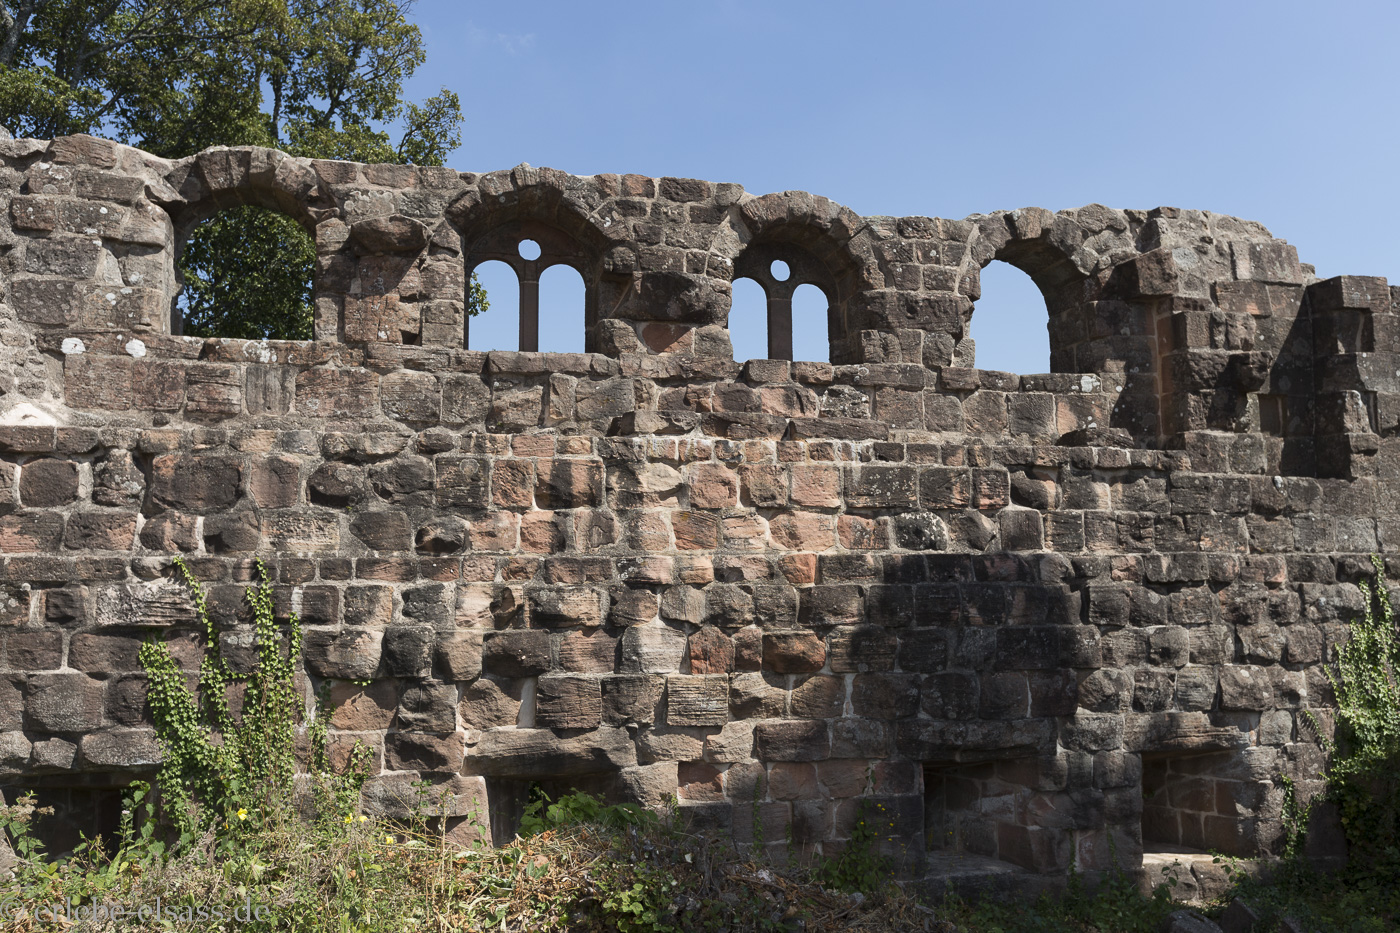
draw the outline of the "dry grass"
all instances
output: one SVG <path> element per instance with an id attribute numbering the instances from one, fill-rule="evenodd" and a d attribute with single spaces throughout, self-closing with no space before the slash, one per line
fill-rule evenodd
<path id="1" fill-rule="evenodd" d="M 449 931 L 727 931 L 942 931 L 950 928 L 894 885 L 868 895 L 826 891 L 805 869 L 786 870 L 745 860 L 727 840 L 722 844 L 670 828 L 658 821 L 624 824 L 596 822 L 560 824 L 497 849 L 483 844 L 460 850 L 420 825 L 416 831 L 357 817 L 311 825 L 285 813 L 249 814 L 223 833 L 206 835 L 173 858 L 162 858 L 146 844 L 132 845 L 110 857 L 95 845 L 57 866 L 33 859 L 22 866 L 6 905 L 5 928 L 24 933 L 41 930 L 152 931 L 175 929 L 438 933 Z M 68 903 L 72 905 L 117 904 L 129 910 L 160 903 L 162 917 L 58 921 L 41 913 L 45 906 Z M 264 908 L 261 921 L 215 920 L 213 911 L 245 904 Z"/>

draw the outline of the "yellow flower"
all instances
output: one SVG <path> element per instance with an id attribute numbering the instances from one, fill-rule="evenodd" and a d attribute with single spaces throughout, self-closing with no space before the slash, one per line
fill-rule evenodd
<path id="1" fill-rule="evenodd" d="M 246 820 L 248 811 L 244 808 L 240 808 L 237 812 L 237 816 L 240 821 Z"/>
<path id="2" fill-rule="evenodd" d="M 353 815 L 348 813 L 344 819 L 344 823 L 349 824 L 353 822 Z"/>
<path id="3" fill-rule="evenodd" d="M 367 821 L 367 817 L 363 815 L 359 815 L 359 822 L 363 823 Z"/>
<path id="4" fill-rule="evenodd" d="M 385 841 L 387 844 L 391 844 L 395 842 L 394 836 L 390 835 L 385 835 Z"/>

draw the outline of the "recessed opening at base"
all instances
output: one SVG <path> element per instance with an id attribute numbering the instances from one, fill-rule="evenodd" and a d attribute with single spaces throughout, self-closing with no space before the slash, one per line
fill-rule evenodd
<path id="1" fill-rule="evenodd" d="M 45 857 L 51 859 L 69 856 L 87 839 L 100 839 L 108 852 L 115 854 L 119 841 L 124 800 L 129 788 L 124 784 L 89 785 L 83 786 L 49 785 L 37 780 L 25 784 L 0 786 L 6 805 L 13 807 L 25 796 L 32 796 L 34 809 L 28 825 L 28 832 L 42 844 Z"/>
<path id="2" fill-rule="evenodd" d="M 1269 782 L 1239 780 L 1238 751 L 1219 751 L 1193 754 L 1168 753 L 1142 754 L 1142 838 L 1145 852 L 1175 852 L 1183 848 L 1244 857 L 1259 856 L 1261 823 L 1268 822 L 1244 814 L 1267 810 L 1269 795 L 1280 792 Z"/>
<path id="3" fill-rule="evenodd" d="M 1047 793 L 1035 790 L 1040 762 L 1032 756 L 982 762 L 925 765 L 925 841 L 931 862 L 938 856 L 964 854 L 1014 865 L 1038 873 L 1065 871 L 1071 863 L 1074 842 L 1071 829 L 1039 825 L 1041 813 L 1055 804 Z"/>
<path id="4" fill-rule="evenodd" d="M 617 775 L 612 773 L 601 773 L 562 778 L 539 780 L 499 777 L 486 777 L 487 800 L 492 844 L 496 846 L 506 845 L 516 838 L 520 830 L 521 822 L 527 807 L 541 799 L 553 802 L 566 795 L 576 792 L 591 794 L 611 803 L 619 802 L 619 787 Z"/>

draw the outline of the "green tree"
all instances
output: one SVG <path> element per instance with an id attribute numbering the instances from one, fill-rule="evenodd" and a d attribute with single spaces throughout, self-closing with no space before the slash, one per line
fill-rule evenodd
<path id="1" fill-rule="evenodd" d="M 214 145 L 265 145 L 305 157 L 439 165 L 460 142 L 461 110 L 457 94 L 446 90 L 420 103 L 403 100 L 403 84 L 425 60 L 421 31 L 408 20 L 412 0 L 0 0 L 0 119 L 18 135 L 42 138 L 78 132 L 99 133 L 175 159 Z M 312 336 L 315 251 L 310 235 L 291 219 L 266 208 L 244 207 L 222 212 L 195 230 L 180 259 L 186 334 L 307 339 Z M 486 308 L 485 294 L 473 277 L 467 311 L 474 314 Z M 400 125 L 397 141 L 379 126 Z"/>

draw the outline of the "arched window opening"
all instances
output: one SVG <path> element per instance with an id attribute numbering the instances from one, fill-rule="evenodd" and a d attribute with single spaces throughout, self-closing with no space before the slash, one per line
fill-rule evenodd
<path id="1" fill-rule="evenodd" d="M 192 229 L 177 262 L 182 288 L 176 302 L 175 331 L 191 336 L 254 339 L 311 340 L 314 336 L 314 305 L 313 294 L 316 252 L 314 239 L 291 217 L 261 206 L 243 205 L 222 210 Z"/>
<path id="2" fill-rule="evenodd" d="M 465 346 L 469 349 L 488 350 L 513 350 L 519 348 L 520 283 L 515 270 L 503 261 L 491 260 L 479 264 L 474 271 L 484 296 L 481 312 L 468 318 Z"/>
<path id="3" fill-rule="evenodd" d="M 557 264 L 545 270 L 539 281 L 539 350 L 545 352 L 559 352 L 578 353 L 584 352 L 586 284 L 579 272 L 566 264 Z"/>
<path id="4" fill-rule="evenodd" d="M 735 361 L 769 358 L 767 315 L 767 296 L 759 283 L 749 278 L 739 278 L 732 283 L 732 301 L 728 322 Z"/>
<path id="5" fill-rule="evenodd" d="M 471 245 L 466 254 L 466 268 L 476 270 L 495 318 L 504 311 L 516 325 L 516 333 L 507 339 L 495 329 L 488 346 L 481 329 L 488 315 L 469 317 L 467 346 L 477 349 L 499 349 L 507 347 L 528 352 L 549 351 L 567 347 L 569 352 L 583 352 L 593 297 L 588 281 L 579 270 L 596 268 L 598 253 L 574 234 L 531 218 L 508 221 L 469 238 Z M 542 304 L 541 287 L 545 272 L 559 266 L 572 270 L 549 275 L 551 295 Z M 507 277 L 496 268 L 488 281 L 488 269 L 502 265 L 512 270 L 509 292 L 502 291 Z M 542 346 L 541 308 L 546 304 L 551 307 Z M 480 299 L 481 292 L 469 284 L 468 305 Z"/>
<path id="6" fill-rule="evenodd" d="M 828 361 L 843 351 L 832 349 L 830 302 L 840 303 L 842 275 L 850 276 L 850 270 L 833 271 L 832 262 L 841 259 L 830 249 L 816 253 L 811 246 L 830 246 L 819 237 L 809 242 L 791 234 L 803 232 L 787 230 L 780 237 L 754 239 L 734 261 L 735 293 L 729 323 L 736 359 L 761 358 L 780 360 Z M 742 312 L 738 282 L 751 278 L 762 294 L 762 313 Z M 762 339 L 754 340 L 747 329 L 761 326 Z M 762 351 L 748 356 L 758 345 Z"/>
<path id="7" fill-rule="evenodd" d="M 1050 373 L 1049 313 L 1044 295 L 1029 275 L 1004 261 L 993 261 L 981 270 L 981 296 L 976 303 L 969 332 L 975 343 L 975 360 L 978 368 L 1024 374 Z"/>
<path id="8" fill-rule="evenodd" d="M 829 362 L 830 352 L 828 317 L 828 299 L 821 289 L 811 284 L 801 284 L 794 293 L 792 300 L 792 347 L 794 360 L 813 362 Z"/>

